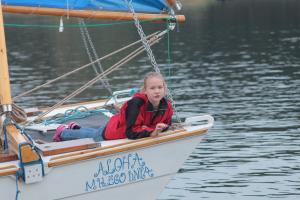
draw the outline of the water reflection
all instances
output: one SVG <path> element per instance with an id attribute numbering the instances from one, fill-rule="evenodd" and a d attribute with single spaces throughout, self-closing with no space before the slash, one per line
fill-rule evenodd
<path id="1" fill-rule="evenodd" d="M 270 198 L 293 199 L 299 198 L 300 172 L 300 140 L 299 136 L 300 126 L 300 23 L 300 2 L 296 0 L 261 0 L 245 1 L 229 0 L 221 1 L 208 0 L 204 1 L 183 1 L 187 22 L 179 26 L 178 32 L 171 34 L 171 64 L 167 65 L 167 39 L 153 49 L 162 70 L 167 75 L 168 85 L 173 91 L 177 106 L 182 117 L 200 113 L 210 113 L 216 118 L 216 124 L 177 174 L 158 199 L 235 199 L 265 199 Z M 13 95 L 25 91 L 76 67 L 88 63 L 86 53 L 78 29 L 66 29 L 64 33 L 58 33 L 58 29 L 23 29 L 7 28 L 6 32 L 12 81 Z M 99 54 L 103 55 L 137 39 L 137 32 L 131 24 L 126 26 L 91 28 L 90 31 Z M 52 104 L 69 92 L 83 84 L 94 75 L 92 70 L 70 77 L 70 82 L 61 82 L 56 86 L 47 87 L 47 93 L 43 91 L 36 92 L 34 97 L 27 97 L 18 103 L 27 106 L 31 106 Z M 121 89 L 139 86 L 141 76 L 152 68 L 144 55 L 127 65 L 121 70 L 114 73 L 109 80 L 114 89 Z M 5 18 L 9 23 L 58 24 L 59 20 L 46 17 L 23 17 L 12 15 Z M 76 97 L 73 101 L 85 100 L 95 96 L 108 96 L 107 92 L 99 85 Z M 148 33 L 165 26 L 155 24 L 148 24 L 144 26 Z M 109 66 L 123 56 L 120 55 L 105 62 L 105 66 Z M 76 19 L 68 23 L 77 23 Z"/>

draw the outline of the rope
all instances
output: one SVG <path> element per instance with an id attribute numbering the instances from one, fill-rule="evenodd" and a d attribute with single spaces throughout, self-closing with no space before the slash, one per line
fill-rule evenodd
<path id="1" fill-rule="evenodd" d="M 64 114 L 58 114 L 53 116 L 49 118 L 44 120 L 42 123 L 46 125 L 53 124 L 61 124 L 71 120 L 85 118 L 93 115 L 99 113 L 107 112 L 109 110 L 103 109 L 96 109 L 90 110 L 87 108 L 83 106 L 81 106 L 74 109 L 70 109 L 66 110 Z"/>
<path id="2" fill-rule="evenodd" d="M 20 107 L 14 103 L 12 105 L 12 112 L 10 112 L 11 118 L 15 121 L 19 123 L 24 122 L 27 120 L 27 115 L 25 111 Z M 2 107 L 0 107 L 0 117 L 3 113 L 4 114 Z"/>
<path id="3" fill-rule="evenodd" d="M 21 193 L 19 189 L 19 187 L 18 180 L 20 176 L 21 178 L 21 172 L 17 171 L 16 174 L 16 193 L 15 200 L 18 200 L 19 198 L 19 194 Z"/>
<path id="4" fill-rule="evenodd" d="M 12 122 L 12 123 L 16 128 L 20 130 L 20 133 L 26 137 L 31 143 L 34 149 L 36 149 L 36 143 L 29 134 L 26 133 L 25 129 L 21 127 L 16 123 Z"/>
<path id="5" fill-rule="evenodd" d="M 4 137 L 3 146 L 3 150 L 8 150 L 9 146 L 8 145 L 7 128 L 8 123 L 9 124 L 10 119 L 8 118 L 6 118 L 3 123 L 3 131 Z"/>
<path id="6" fill-rule="evenodd" d="M 48 24 L 50 25 L 32 24 L 22 24 L 8 23 L 4 23 L 6 24 L 2 24 L 6 27 L 25 28 L 51 28 L 55 29 L 59 28 L 59 25 L 54 25 Z M 132 24 L 135 22 L 131 21 L 120 21 L 118 22 L 110 23 L 94 24 L 90 24 L 84 25 L 87 27 L 102 27 L 120 25 Z M 169 18 L 154 18 L 146 20 L 141 20 L 141 23 L 148 22 L 165 20 L 169 20 Z M 64 24 L 64 27 L 67 28 L 80 28 L 81 25 L 73 24 Z"/>
<path id="7" fill-rule="evenodd" d="M 38 121 L 39 120 L 57 108 L 62 105 L 68 100 L 72 98 L 82 92 L 86 89 L 94 84 L 105 76 L 106 76 L 114 71 L 131 60 L 144 51 L 143 47 L 139 47 L 139 48 L 132 52 L 128 55 L 112 66 L 102 73 L 98 75 L 94 78 L 82 86 L 66 97 L 50 108 L 39 116 L 34 120 L 32 122 L 34 121 Z M 154 37 L 150 39 L 150 45 L 152 45 L 155 43 L 159 42 L 161 38 L 155 37 Z M 30 124 L 31 122 L 30 122 L 26 124 Z"/>
<path id="8" fill-rule="evenodd" d="M 97 62 L 92 65 L 95 72 L 98 76 L 99 73 L 97 69 L 95 64 L 97 64 L 102 74 L 104 71 L 100 62 L 99 57 L 94 46 L 87 28 L 86 29 L 85 23 L 83 19 L 79 19 L 79 24 L 83 25 L 80 28 L 81 35 L 89 58 L 91 63 L 93 60 L 97 60 Z M 107 89 L 111 96 L 112 96 L 113 92 L 112 93 L 111 87 L 105 76 L 104 79 L 101 79 L 101 82 L 104 87 L 105 88 Z M 90 51 L 89 47 L 89 45 L 91 49 L 95 59 L 93 59 L 93 57 Z"/>
<path id="9" fill-rule="evenodd" d="M 170 34 L 168 31 L 167 38 L 167 42 L 168 56 L 167 60 L 168 62 L 169 76 L 171 75 L 171 60 L 170 45 Z"/>
<path id="10" fill-rule="evenodd" d="M 69 8 L 70 10 L 69 5 L 69 0 L 67 0 L 66 4 L 67 2 L 67 19 L 69 19 L 69 10 L 70 12 Z"/>
<path id="11" fill-rule="evenodd" d="M 111 56 L 129 48 L 141 42 L 141 40 L 139 40 L 137 41 L 132 43 L 117 50 L 104 56 L 103 57 L 96 60 L 92 62 L 82 66 L 72 71 L 66 73 L 54 79 L 50 80 L 43 84 L 34 88 L 19 95 L 13 98 L 15 100 L 16 100 L 37 90 L 52 83 L 68 76 L 72 74 L 88 67 L 92 65 L 92 64 L 105 59 Z M 153 37 L 159 34 L 159 32 L 158 31 L 153 33 L 146 37 L 148 38 Z"/>

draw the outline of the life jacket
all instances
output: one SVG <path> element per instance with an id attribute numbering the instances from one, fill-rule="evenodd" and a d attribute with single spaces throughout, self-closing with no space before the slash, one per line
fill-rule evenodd
<path id="1" fill-rule="evenodd" d="M 108 140 L 128 138 L 131 139 L 136 139 L 145 137 L 149 137 L 151 133 L 155 130 L 156 125 L 159 123 L 171 124 L 171 120 L 173 113 L 173 109 L 170 101 L 164 98 L 160 102 L 158 109 L 154 110 L 153 106 L 150 102 L 145 94 L 139 93 L 135 93 L 132 99 L 123 104 L 121 108 L 120 112 L 111 117 L 105 128 L 103 135 L 104 139 Z"/>

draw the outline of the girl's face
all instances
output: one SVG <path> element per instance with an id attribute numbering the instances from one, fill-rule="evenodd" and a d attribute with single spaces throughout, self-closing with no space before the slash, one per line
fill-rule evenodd
<path id="1" fill-rule="evenodd" d="M 147 95 L 149 100 L 153 105 L 153 106 L 157 107 L 159 105 L 160 101 L 165 95 L 165 88 L 164 81 L 159 77 L 152 76 L 154 77 L 149 77 L 146 81 L 144 91 L 146 95 Z"/>

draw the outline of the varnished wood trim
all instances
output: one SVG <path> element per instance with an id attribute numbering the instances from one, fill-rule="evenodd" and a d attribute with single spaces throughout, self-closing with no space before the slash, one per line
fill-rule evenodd
<path id="1" fill-rule="evenodd" d="M 205 129 L 206 130 L 200 130 L 189 132 L 175 131 L 171 131 L 164 133 L 159 136 L 155 138 L 146 138 L 138 140 L 132 140 L 122 144 L 118 144 L 110 146 L 93 149 L 66 155 L 53 157 L 48 164 L 48 167 L 53 167 L 63 165 L 94 158 L 104 156 L 130 151 L 147 147 L 154 145 L 168 142 L 181 139 L 204 134 L 209 130 Z M 16 165 L 8 165 L 0 167 L 0 176 L 14 175 L 19 169 Z"/>
<path id="2" fill-rule="evenodd" d="M 18 145 L 21 143 L 25 143 L 27 142 L 20 132 L 14 125 L 11 124 L 7 126 L 7 131 L 8 135 L 9 145 L 10 149 L 16 154 L 18 155 L 19 153 L 18 149 Z"/>
<path id="3" fill-rule="evenodd" d="M 12 13 L 29 14 L 49 15 L 54 16 L 66 16 L 73 17 L 86 18 L 95 19 L 118 20 L 131 20 L 133 19 L 133 15 L 131 13 L 123 12 L 98 11 L 90 10 L 69 10 L 65 9 L 49 8 L 32 7 L 18 6 L 12 6 L 2 5 L 3 11 Z M 166 14 L 160 14 L 136 13 L 138 18 L 141 20 L 162 19 L 168 19 L 170 15 Z M 176 18 L 178 22 L 184 22 L 185 20 L 185 16 L 183 15 L 176 15 Z"/>
<path id="4" fill-rule="evenodd" d="M 8 166 L 4 166 L 0 167 L 0 176 L 4 176 L 11 175 L 17 174 L 16 173 L 19 169 L 17 166 L 13 165 L 6 165 Z"/>
<path id="5" fill-rule="evenodd" d="M 96 148 L 100 146 L 100 143 L 96 143 L 92 138 L 84 138 L 82 139 L 72 140 L 60 142 L 55 142 L 42 144 L 38 144 L 36 145 L 38 149 L 40 149 L 43 155 L 45 156 L 62 154 L 63 153 L 73 152 L 83 150 L 89 149 Z"/>
<path id="6" fill-rule="evenodd" d="M 10 145 L 9 145 L 16 154 L 19 154 L 19 145 L 22 144 L 26 144 L 22 146 L 21 145 L 21 149 L 20 150 L 22 154 L 22 160 L 25 164 L 26 163 L 40 159 L 39 158 L 39 156 L 35 150 L 31 148 L 31 147 L 27 141 L 17 128 L 13 125 L 11 124 L 7 126 L 7 130 L 8 136 L 10 143 Z"/>
<path id="7" fill-rule="evenodd" d="M 14 153 L 10 148 L 7 153 L 6 151 L 4 152 L 5 151 L 1 149 L 4 148 L 0 145 L 1 150 L 0 151 L 0 163 L 11 161 L 18 160 L 18 155 Z"/>
<path id="8" fill-rule="evenodd" d="M 32 147 L 28 144 L 29 145 L 25 145 L 21 147 L 22 157 L 23 164 L 24 163 L 28 163 L 34 161 L 39 160 L 39 156 L 37 152 L 31 148 Z"/>
<path id="9" fill-rule="evenodd" d="M 91 150 L 87 150 L 83 152 L 77 152 L 71 153 L 67 155 L 56 156 L 52 158 L 51 157 L 51 161 L 58 160 L 64 158 L 72 157 L 73 156 L 82 155 L 84 153 L 91 153 L 96 152 L 102 150 L 109 149 L 126 145 L 140 141 L 146 140 L 149 138 L 142 138 L 144 139 L 134 140 L 129 140 L 126 142 L 113 145 L 111 145 L 103 147 L 96 148 Z M 173 134 L 178 132 L 180 131 L 168 131 L 168 133 L 164 133 L 157 137 L 160 137 L 166 134 Z"/>
<path id="10" fill-rule="evenodd" d="M 171 6 L 173 6 L 175 2 L 175 0 L 167 0 L 168 4 Z"/>
<path id="11" fill-rule="evenodd" d="M 53 167 L 72 163 L 84 160 L 95 158 L 97 157 L 110 155 L 129 151 L 143 148 L 159 144 L 168 142 L 185 138 L 203 134 L 207 132 L 208 130 L 206 129 L 204 130 L 199 130 L 188 132 L 180 132 L 164 134 L 155 138 L 144 138 L 139 140 L 131 141 L 125 143 L 101 148 L 97 148 L 93 150 L 89 150 L 80 152 L 76 154 L 70 154 L 62 156 L 52 158 L 48 164 L 48 167 Z"/>

